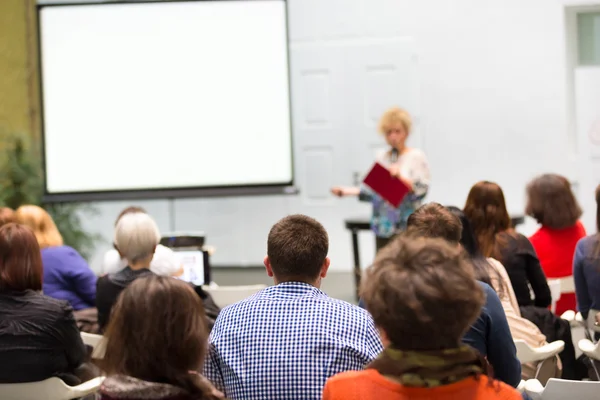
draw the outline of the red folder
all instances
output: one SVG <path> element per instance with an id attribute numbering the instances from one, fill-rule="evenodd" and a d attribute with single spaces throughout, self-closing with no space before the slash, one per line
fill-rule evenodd
<path id="1" fill-rule="evenodd" d="M 406 184 L 396 177 L 392 176 L 387 168 L 376 162 L 373 167 L 364 180 L 363 183 L 371 188 L 375 192 L 390 204 L 397 208 L 401 203 L 404 198 L 409 191 L 409 189 Z"/>

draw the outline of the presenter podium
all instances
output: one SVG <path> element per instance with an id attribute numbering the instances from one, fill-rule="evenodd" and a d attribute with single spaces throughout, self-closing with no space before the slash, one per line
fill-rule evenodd
<path id="1" fill-rule="evenodd" d="M 359 300 L 359 291 L 362 272 L 359 249 L 358 234 L 360 231 L 371 230 L 369 218 L 352 218 L 345 220 L 345 227 L 351 232 L 351 236 L 353 255 L 354 266 L 353 267 L 353 272 L 355 284 L 355 289 L 356 299 Z M 513 228 L 524 223 L 524 216 L 520 215 L 510 217 L 511 218 Z"/>

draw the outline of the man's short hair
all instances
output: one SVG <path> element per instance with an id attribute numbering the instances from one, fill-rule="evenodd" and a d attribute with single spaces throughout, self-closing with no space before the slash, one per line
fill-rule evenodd
<path id="1" fill-rule="evenodd" d="M 407 223 L 407 232 L 414 236 L 419 236 L 429 238 L 440 238 L 452 243 L 459 243 L 461 238 L 462 230 L 462 224 L 459 218 L 452 213 L 439 203 L 431 202 L 420 207 L 409 216 Z"/>
<path id="2" fill-rule="evenodd" d="M 461 249 L 441 239 L 434 239 L 402 235 L 378 252 L 373 265 L 367 270 L 361 286 L 361 295 L 377 326 L 384 330 L 392 345 L 403 350 L 431 350 L 457 347 L 463 336 L 478 316 L 484 301 L 484 293 L 474 277 L 472 264 Z"/>
<path id="3" fill-rule="evenodd" d="M 289 281 L 293 280 L 310 281 L 317 279 L 328 253 L 329 242 L 328 235 L 324 227 L 316 220 L 304 215 L 290 215 L 277 222 L 270 230 L 267 243 L 267 252 L 273 272 L 278 280 Z"/>

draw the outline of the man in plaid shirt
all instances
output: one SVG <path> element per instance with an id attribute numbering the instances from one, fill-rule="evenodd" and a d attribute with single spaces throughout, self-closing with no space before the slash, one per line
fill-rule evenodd
<path id="1" fill-rule="evenodd" d="M 221 311 L 210 336 L 210 347 L 203 373 L 231 400 L 320 400 L 326 379 L 340 372 L 351 370 L 361 370 L 381 352 L 382 346 L 371 316 L 365 311 L 344 301 L 332 299 L 319 289 L 322 279 L 326 276 L 330 262 L 327 256 L 329 243 L 327 233 L 322 225 L 314 219 L 301 215 L 293 215 L 282 219 L 272 227 L 268 237 L 267 252 L 264 262 L 268 275 L 274 279 L 274 285 L 242 301 L 227 307 Z"/>

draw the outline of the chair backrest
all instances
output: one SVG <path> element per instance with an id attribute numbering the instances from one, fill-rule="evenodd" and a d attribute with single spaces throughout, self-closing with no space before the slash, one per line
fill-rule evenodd
<path id="1" fill-rule="evenodd" d="M 102 359 L 105 353 L 106 345 L 104 338 L 104 336 L 100 335 L 87 333 L 85 332 L 81 332 L 82 341 L 87 345 L 91 346 L 93 349 L 91 357 L 93 359 Z"/>
<path id="2" fill-rule="evenodd" d="M 578 342 L 578 348 L 588 357 L 594 360 L 600 361 L 600 342 L 594 344 L 588 339 L 583 339 Z"/>
<path id="3" fill-rule="evenodd" d="M 574 277 L 572 276 L 566 276 L 568 277 L 559 278 L 560 284 L 560 293 L 573 293 L 575 292 L 575 288 Z"/>
<path id="4" fill-rule="evenodd" d="M 539 348 L 533 348 L 523 340 L 514 340 L 517 353 L 517 357 L 522 364 L 545 360 L 555 356 L 563 350 L 565 345 L 564 341 L 559 340 L 545 345 Z"/>
<path id="5" fill-rule="evenodd" d="M 92 348 L 96 348 L 99 344 L 102 341 L 103 337 L 102 335 L 94 334 L 84 332 L 80 332 L 83 343 L 92 347 Z"/>
<path id="6" fill-rule="evenodd" d="M 534 399 L 549 400 L 563 400 L 567 399 L 586 400 L 597 400 L 600 396 L 600 382 L 590 381 L 576 381 L 551 378 L 547 383 L 544 389 L 537 381 L 537 385 L 531 385 L 528 380 L 525 386 L 525 392 Z"/>
<path id="7" fill-rule="evenodd" d="M 53 377 L 42 381 L 27 383 L 22 383 L 0 384 L 0 398 L 3 400 L 38 400 L 42 398 L 45 400 L 68 400 L 82 397 L 97 392 L 105 377 L 99 377 L 74 387 L 68 386 L 59 378 Z"/>
<path id="8" fill-rule="evenodd" d="M 261 284 L 257 285 L 235 286 L 217 286 L 219 287 L 204 286 L 203 289 L 211 295 L 215 303 L 221 308 L 242 300 L 266 288 L 268 286 Z"/>
<path id="9" fill-rule="evenodd" d="M 561 286 L 561 279 L 548 279 L 548 285 L 550 289 L 552 302 L 551 307 L 551 309 L 554 313 L 556 310 L 556 304 L 560 298 L 562 293 Z"/>

